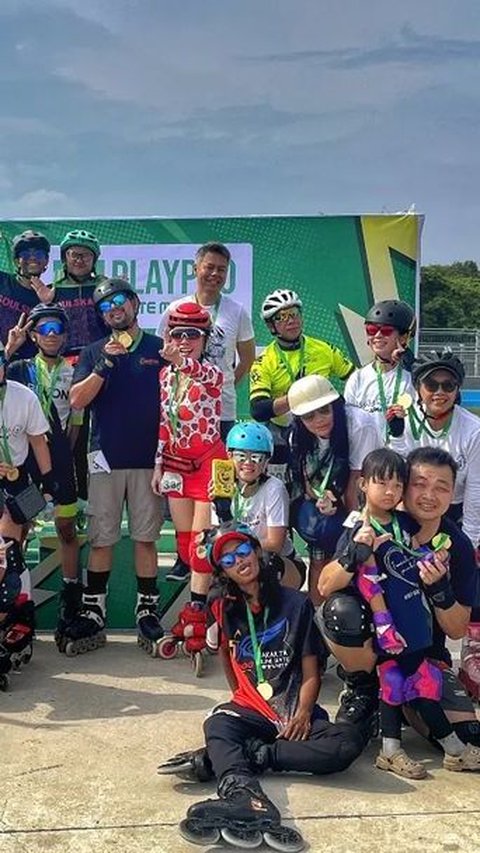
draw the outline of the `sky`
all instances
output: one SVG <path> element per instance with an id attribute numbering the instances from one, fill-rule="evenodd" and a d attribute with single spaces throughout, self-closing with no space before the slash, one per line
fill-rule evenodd
<path id="1" fill-rule="evenodd" d="M 480 5 L 477 0 L 367 0 L 154 0 L 0 0 L 0 218 L 34 217 L 155 216 L 188 217 L 265 214 L 304 215 L 393 212 L 414 208 L 425 215 L 423 262 L 428 263 L 480 258 Z"/>

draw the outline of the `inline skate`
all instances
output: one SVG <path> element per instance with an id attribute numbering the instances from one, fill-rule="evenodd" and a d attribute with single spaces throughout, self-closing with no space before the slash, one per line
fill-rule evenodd
<path id="1" fill-rule="evenodd" d="M 159 615 L 157 610 L 159 598 L 159 594 L 144 594 L 138 593 L 135 613 L 137 629 L 137 639 L 138 645 L 150 655 L 154 657 L 158 656 L 159 652 L 159 642 L 164 634 Z"/>
<path id="2" fill-rule="evenodd" d="M 190 602 L 185 605 L 179 614 L 178 620 L 171 629 L 171 634 L 165 636 L 158 642 L 158 653 L 161 658 L 166 660 L 175 658 L 181 646 L 186 656 L 190 657 L 195 676 L 199 677 L 203 674 L 204 662 L 204 651 L 206 647 L 206 639 L 207 616 L 205 606 L 198 602 Z"/>
<path id="3" fill-rule="evenodd" d="M 104 646 L 106 642 L 105 624 L 106 612 L 106 594 L 93 595 L 84 593 L 82 597 L 82 604 L 74 620 L 66 626 L 62 648 L 58 648 L 68 656 L 71 657 L 91 651 Z"/>

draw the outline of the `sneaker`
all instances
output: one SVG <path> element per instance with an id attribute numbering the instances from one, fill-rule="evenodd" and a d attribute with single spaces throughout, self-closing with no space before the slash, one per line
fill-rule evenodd
<path id="1" fill-rule="evenodd" d="M 184 582 L 188 580 L 190 575 L 190 570 L 189 566 L 182 561 L 178 556 L 176 561 L 172 568 L 167 572 L 165 576 L 166 580 L 177 582 Z"/>
<path id="2" fill-rule="evenodd" d="M 466 771 L 476 772 L 480 771 L 480 748 L 468 743 L 462 753 L 458 756 L 454 756 L 445 754 L 443 762 L 444 769 L 457 772 Z"/>
<path id="3" fill-rule="evenodd" d="M 379 769 L 389 771 L 397 775 L 405 778 L 419 780 L 427 777 L 427 772 L 423 764 L 410 758 L 404 750 L 400 749 L 391 756 L 387 756 L 384 752 L 380 752 L 375 761 L 375 766 Z"/>

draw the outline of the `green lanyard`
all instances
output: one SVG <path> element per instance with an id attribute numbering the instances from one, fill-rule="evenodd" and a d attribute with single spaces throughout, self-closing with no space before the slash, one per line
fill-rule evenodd
<path id="1" fill-rule="evenodd" d="M 202 306 L 199 301 L 196 293 L 194 297 L 196 303 L 202 308 L 206 310 L 211 309 L 211 315 L 212 326 L 215 326 L 222 297 L 221 294 L 216 301 L 213 306 Z"/>
<path id="2" fill-rule="evenodd" d="M 171 427 L 173 439 L 173 444 L 175 444 L 178 427 L 179 415 L 179 410 L 191 384 L 191 381 L 188 377 L 185 386 L 180 394 L 180 381 L 182 374 L 180 370 L 172 365 L 173 375 L 173 380 L 168 403 L 168 417 Z"/>
<path id="3" fill-rule="evenodd" d="M 383 414 L 385 415 L 388 407 L 396 404 L 398 399 L 402 377 L 402 369 L 401 364 L 397 366 L 396 371 L 395 380 L 392 398 L 390 404 L 387 401 L 382 372 L 376 362 L 375 367 L 380 403 Z M 389 436 L 389 426 L 387 421 L 386 426 L 386 439 L 388 444 Z"/>
<path id="4" fill-rule="evenodd" d="M 446 437 L 450 429 L 453 417 L 453 411 L 439 434 L 432 432 L 426 423 L 426 419 L 420 420 L 413 406 L 409 408 L 408 413 L 409 422 L 412 434 L 415 440 L 418 441 L 421 437 L 423 431 L 432 439 L 439 441 Z"/>
<path id="5" fill-rule="evenodd" d="M 4 421 L 4 401 L 7 388 L 5 385 L 0 391 L 1 410 L 2 422 L 0 437 L 1 449 L 4 462 L 11 466 L 13 465 L 12 457 L 8 441 L 8 430 Z"/>
<path id="6" fill-rule="evenodd" d="M 313 492 L 317 498 L 321 500 L 324 496 L 331 473 L 333 468 L 334 462 L 334 457 L 332 456 L 326 473 L 323 478 L 319 488 L 316 488 L 312 483 L 310 486 Z"/>
<path id="7" fill-rule="evenodd" d="M 422 552 L 410 548 L 404 543 L 400 526 L 397 518 L 394 513 L 392 516 L 392 525 L 394 534 L 393 539 L 394 542 L 407 553 L 416 557 L 421 557 Z M 369 516 L 369 522 L 375 531 L 381 535 L 389 533 L 373 516 Z"/>
<path id="8" fill-rule="evenodd" d="M 302 335 L 300 349 L 300 363 L 296 375 L 294 374 L 290 363 L 286 357 L 284 352 L 275 339 L 274 346 L 283 366 L 287 372 L 292 383 L 296 381 L 296 379 L 302 377 L 305 364 L 305 337 Z"/>
<path id="9" fill-rule="evenodd" d="M 63 364 L 63 359 L 59 359 L 50 372 L 47 365 L 42 356 L 38 355 L 34 358 L 36 377 L 37 395 L 43 411 L 48 420 L 50 417 L 53 398 L 57 383 Z"/>
<path id="10" fill-rule="evenodd" d="M 255 667 L 256 671 L 257 685 L 266 682 L 261 660 L 262 641 L 259 644 L 256 632 L 253 615 L 247 603 L 246 605 L 247 617 L 254 658 Z M 269 612 L 269 607 L 267 606 L 264 611 L 263 620 L 263 630 L 265 634 Z"/>

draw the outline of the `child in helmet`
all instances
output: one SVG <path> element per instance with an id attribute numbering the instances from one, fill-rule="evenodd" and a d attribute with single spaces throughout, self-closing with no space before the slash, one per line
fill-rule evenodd
<path id="1" fill-rule="evenodd" d="M 209 484 L 212 477 L 212 460 L 227 458 L 220 434 L 221 395 L 223 376 L 218 366 L 209 363 L 203 356 L 211 326 L 210 314 L 196 303 L 185 302 L 170 310 L 162 355 L 170 364 L 160 370 L 160 421 L 158 446 L 152 482 L 153 491 L 168 498 L 171 516 L 176 531 L 177 551 L 182 563 L 190 568 L 191 602 L 181 613 L 179 622 L 172 632 L 181 631 L 194 618 L 195 623 L 201 622 L 203 626 L 203 637 L 188 638 L 186 643 L 187 651 L 198 652 L 205 644 L 205 606 L 211 571 L 208 561 L 196 554 L 195 536 L 210 523 L 211 504 L 209 497 Z"/>
<path id="2" fill-rule="evenodd" d="M 56 637 L 60 645 L 65 625 L 75 617 L 81 598 L 81 585 L 78 581 L 78 552 L 79 548 L 75 522 L 77 510 L 77 497 L 73 461 L 73 450 L 84 412 L 72 410 L 69 400 L 69 392 L 72 384 L 74 367 L 62 356 L 68 333 L 68 322 L 65 310 L 53 302 L 47 306 L 40 304 L 33 308 L 29 316 L 30 336 L 37 349 L 37 355 L 31 359 L 19 359 L 9 366 L 7 374 L 9 378 L 29 387 L 36 395 L 50 426 L 48 441 L 55 477 L 58 483 L 55 512 L 55 524 L 60 544 L 63 581 L 59 622 Z M 31 453 L 28 460 L 29 471 L 35 482 L 39 480 L 38 467 Z"/>
<path id="3" fill-rule="evenodd" d="M 411 352 L 406 349 L 415 329 L 415 314 L 411 306 L 405 302 L 397 300 L 384 300 L 374 304 L 367 313 L 364 321 L 368 347 L 372 350 L 374 357 L 372 362 L 357 370 L 349 377 L 345 385 L 344 396 L 346 403 L 361 408 L 374 415 L 384 439 L 384 444 L 388 444 L 392 435 L 397 434 L 402 425 L 396 419 L 396 406 L 402 400 L 407 406 L 413 394 L 413 387 L 410 372 L 405 368 L 408 353 L 413 360 Z"/>
<path id="4" fill-rule="evenodd" d="M 275 562 L 281 574 L 283 585 L 298 588 L 302 586 L 306 576 L 306 566 L 296 553 L 288 531 L 289 523 L 289 497 L 286 487 L 280 479 L 267 473 L 268 461 L 273 452 L 273 439 L 270 431 L 265 425 L 252 422 L 243 422 L 235 425 L 228 434 L 226 442 L 227 451 L 235 466 L 236 484 L 236 491 L 231 503 L 231 507 L 235 521 L 247 524 L 260 541 L 263 551 L 276 556 Z"/>

